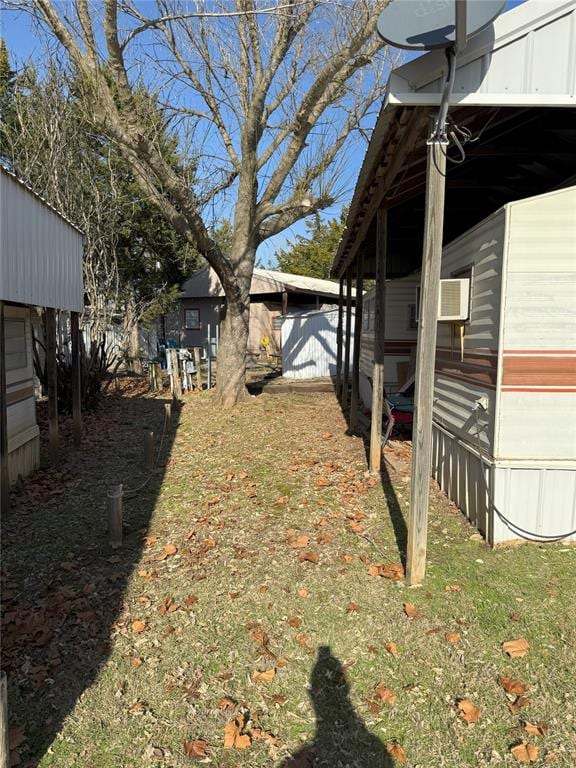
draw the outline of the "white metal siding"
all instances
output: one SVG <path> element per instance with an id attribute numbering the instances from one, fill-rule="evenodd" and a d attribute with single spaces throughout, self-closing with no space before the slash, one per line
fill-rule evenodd
<path id="1" fill-rule="evenodd" d="M 0 172 L 0 299 L 35 306 L 42 306 L 77 311 L 83 310 L 83 283 L 82 266 L 83 246 L 82 235 L 25 187 L 5 172 Z"/>
<path id="2" fill-rule="evenodd" d="M 321 377 L 336 376 L 338 310 L 325 311 L 286 315 L 282 323 L 281 337 L 282 341 L 282 354 L 283 376 L 289 378 L 298 378 L 303 379 Z M 354 337 L 352 332 L 350 359 L 351 368 Z"/>

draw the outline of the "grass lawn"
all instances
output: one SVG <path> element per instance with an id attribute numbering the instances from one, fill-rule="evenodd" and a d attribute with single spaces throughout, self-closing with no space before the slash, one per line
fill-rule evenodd
<path id="1" fill-rule="evenodd" d="M 385 487 L 367 475 L 363 441 L 346 435 L 344 419 L 332 394 L 262 395 L 230 413 L 215 409 L 211 393 L 187 397 L 164 438 L 159 470 L 143 489 L 125 498 L 125 539 L 123 549 L 112 551 L 106 542 L 107 489 L 118 482 L 133 490 L 147 479 L 142 463 L 144 429 L 163 430 L 163 400 L 141 396 L 109 396 L 99 416 L 88 421 L 84 449 L 77 457 L 65 445 L 62 473 L 39 472 L 3 521 L 3 663 L 8 672 L 14 764 L 47 768 L 131 768 L 204 764 L 225 767 L 339 768 L 507 766 L 533 758 L 532 765 L 576 766 L 576 548 L 558 544 L 489 550 L 455 508 L 435 489 L 431 496 L 428 573 L 421 589 L 382 577 L 376 565 L 401 563 L 408 497 L 408 465 L 403 449 L 391 449 Z M 526 655 L 509 658 L 501 644 L 521 638 L 529 643 Z"/>

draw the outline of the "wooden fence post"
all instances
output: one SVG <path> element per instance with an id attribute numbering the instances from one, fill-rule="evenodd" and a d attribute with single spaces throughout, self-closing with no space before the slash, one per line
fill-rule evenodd
<path id="1" fill-rule="evenodd" d="M 370 472 L 379 473 L 381 468 L 382 446 L 382 424 L 384 389 L 385 363 L 385 320 L 386 304 L 385 300 L 386 288 L 387 209 L 380 208 L 377 212 L 376 274 L 375 300 L 374 341 L 374 357 L 372 383 L 371 433 L 370 444 Z"/>
<path id="2" fill-rule="evenodd" d="M 171 372 L 172 392 L 174 399 L 181 399 L 182 395 L 182 389 L 179 368 L 179 364 L 177 351 L 174 349 L 168 349 L 167 352 L 170 356 L 171 368 Z"/>
<path id="3" fill-rule="evenodd" d="M 348 392 L 350 376 L 350 360 L 351 344 L 352 322 L 351 313 L 352 315 L 352 282 L 351 269 L 348 268 L 346 279 L 346 322 L 344 344 L 344 366 L 342 382 L 341 404 L 344 411 L 347 407 L 349 394 Z"/>
<path id="4" fill-rule="evenodd" d="M 122 502 L 123 486 L 120 484 L 114 488 L 108 496 L 109 500 L 109 540 L 110 546 L 114 549 L 122 547 L 122 538 L 123 534 L 122 527 Z"/>
<path id="5" fill-rule="evenodd" d="M 55 310 L 52 308 L 45 308 L 46 359 L 49 431 L 49 456 L 51 465 L 56 465 L 58 461 L 59 442 L 58 427 L 58 390 L 56 348 L 56 333 Z"/>
<path id="6" fill-rule="evenodd" d="M 10 499 L 10 485 L 8 455 L 7 415 L 6 379 L 5 356 L 4 304 L 4 302 L 0 300 L 0 513 L 5 514 L 8 512 Z"/>
<path id="7" fill-rule="evenodd" d="M 351 400 L 349 418 L 349 428 L 352 433 L 356 431 L 358 423 L 358 415 L 360 399 L 359 390 L 359 374 L 362 327 L 363 293 L 364 261 L 363 251 L 360 250 L 357 256 L 357 268 L 355 286 L 356 292 L 354 334 L 353 365 L 352 374 Z"/>
<path id="8" fill-rule="evenodd" d="M 146 431 L 144 438 L 144 449 L 145 467 L 148 471 L 152 472 L 154 469 L 154 463 L 155 465 L 154 456 L 155 451 L 154 448 L 154 431 Z"/>
<path id="9" fill-rule="evenodd" d="M 431 469 L 433 398 L 437 327 L 442 251 L 446 162 L 445 152 L 437 143 L 428 144 L 424 237 L 415 381 L 415 395 L 413 425 L 413 448 L 407 556 L 407 581 L 409 585 L 420 583 L 425 575 L 426 562 L 429 491 Z"/>
<path id="10" fill-rule="evenodd" d="M 336 372 L 336 383 L 335 387 L 336 391 L 336 395 L 340 400 L 341 396 L 342 380 L 342 363 L 343 341 L 343 321 L 344 299 L 344 279 L 342 276 L 339 281 L 339 295 L 338 312 L 337 335 L 337 349 Z"/>
<path id="11" fill-rule="evenodd" d="M 198 390 L 201 390 L 202 386 L 201 358 L 200 348 L 194 346 L 193 350 L 194 358 L 194 363 L 196 370 L 196 381 Z"/>
<path id="12" fill-rule="evenodd" d="M 164 406 L 165 415 L 166 429 L 169 429 L 171 425 L 172 413 L 172 407 L 171 403 L 165 403 Z"/>
<path id="13" fill-rule="evenodd" d="M 82 389 L 81 380 L 80 334 L 79 325 L 79 312 L 71 312 L 70 316 L 71 330 L 72 364 L 71 376 L 72 380 L 72 398 L 73 420 L 73 439 L 74 447 L 77 451 L 81 446 L 82 427 L 81 404 L 81 393 Z"/>

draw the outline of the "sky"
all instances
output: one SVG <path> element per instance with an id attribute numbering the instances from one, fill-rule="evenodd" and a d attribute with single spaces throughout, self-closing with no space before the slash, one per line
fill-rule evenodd
<path id="1" fill-rule="evenodd" d="M 6 42 L 13 61 L 20 63 L 30 59 L 40 61 L 45 57 L 45 42 L 37 36 L 34 26 L 28 14 L 6 10 L 0 10 L 0 35 Z M 338 216 L 342 206 L 348 204 L 351 200 L 355 184 L 368 144 L 360 139 L 350 143 L 346 151 L 344 175 L 345 187 L 340 200 L 331 208 L 325 211 L 322 215 L 329 218 Z M 271 238 L 260 246 L 257 256 L 259 262 L 266 266 L 274 266 L 274 255 L 277 250 L 286 246 L 295 236 L 306 232 L 305 222 L 301 221 L 294 226 L 273 238 Z M 508 0 L 504 11 L 507 11 L 527 0 Z M 404 52 L 404 62 L 416 55 Z M 376 107 L 374 115 L 379 111 Z M 368 133 L 372 129 L 369 125 Z"/>

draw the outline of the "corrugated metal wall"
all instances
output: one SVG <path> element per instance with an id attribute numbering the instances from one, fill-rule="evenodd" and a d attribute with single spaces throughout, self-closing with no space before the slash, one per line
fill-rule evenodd
<path id="1" fill-rule="evenodd" d="M 35 306 L 42 306 L 77 311 L 83 311 L 83 244 L 82 235 L 25 187 L 6 172 L 0 172 L 0 299 Z"/>
<path id="2" fill-rule="evenodd" d="M 338 310 L 310 312 L 298 314 L 286 315 L 283 321 L 281 334 L 282 342 L 282 354 L 283 376 L 289 378 L 296 378 L 303 379 L 332 376 L 336 376 Z M 350 364 L 352 363 L 352 354 L 354 337 L 352 333 L 351 345 Z"/>

